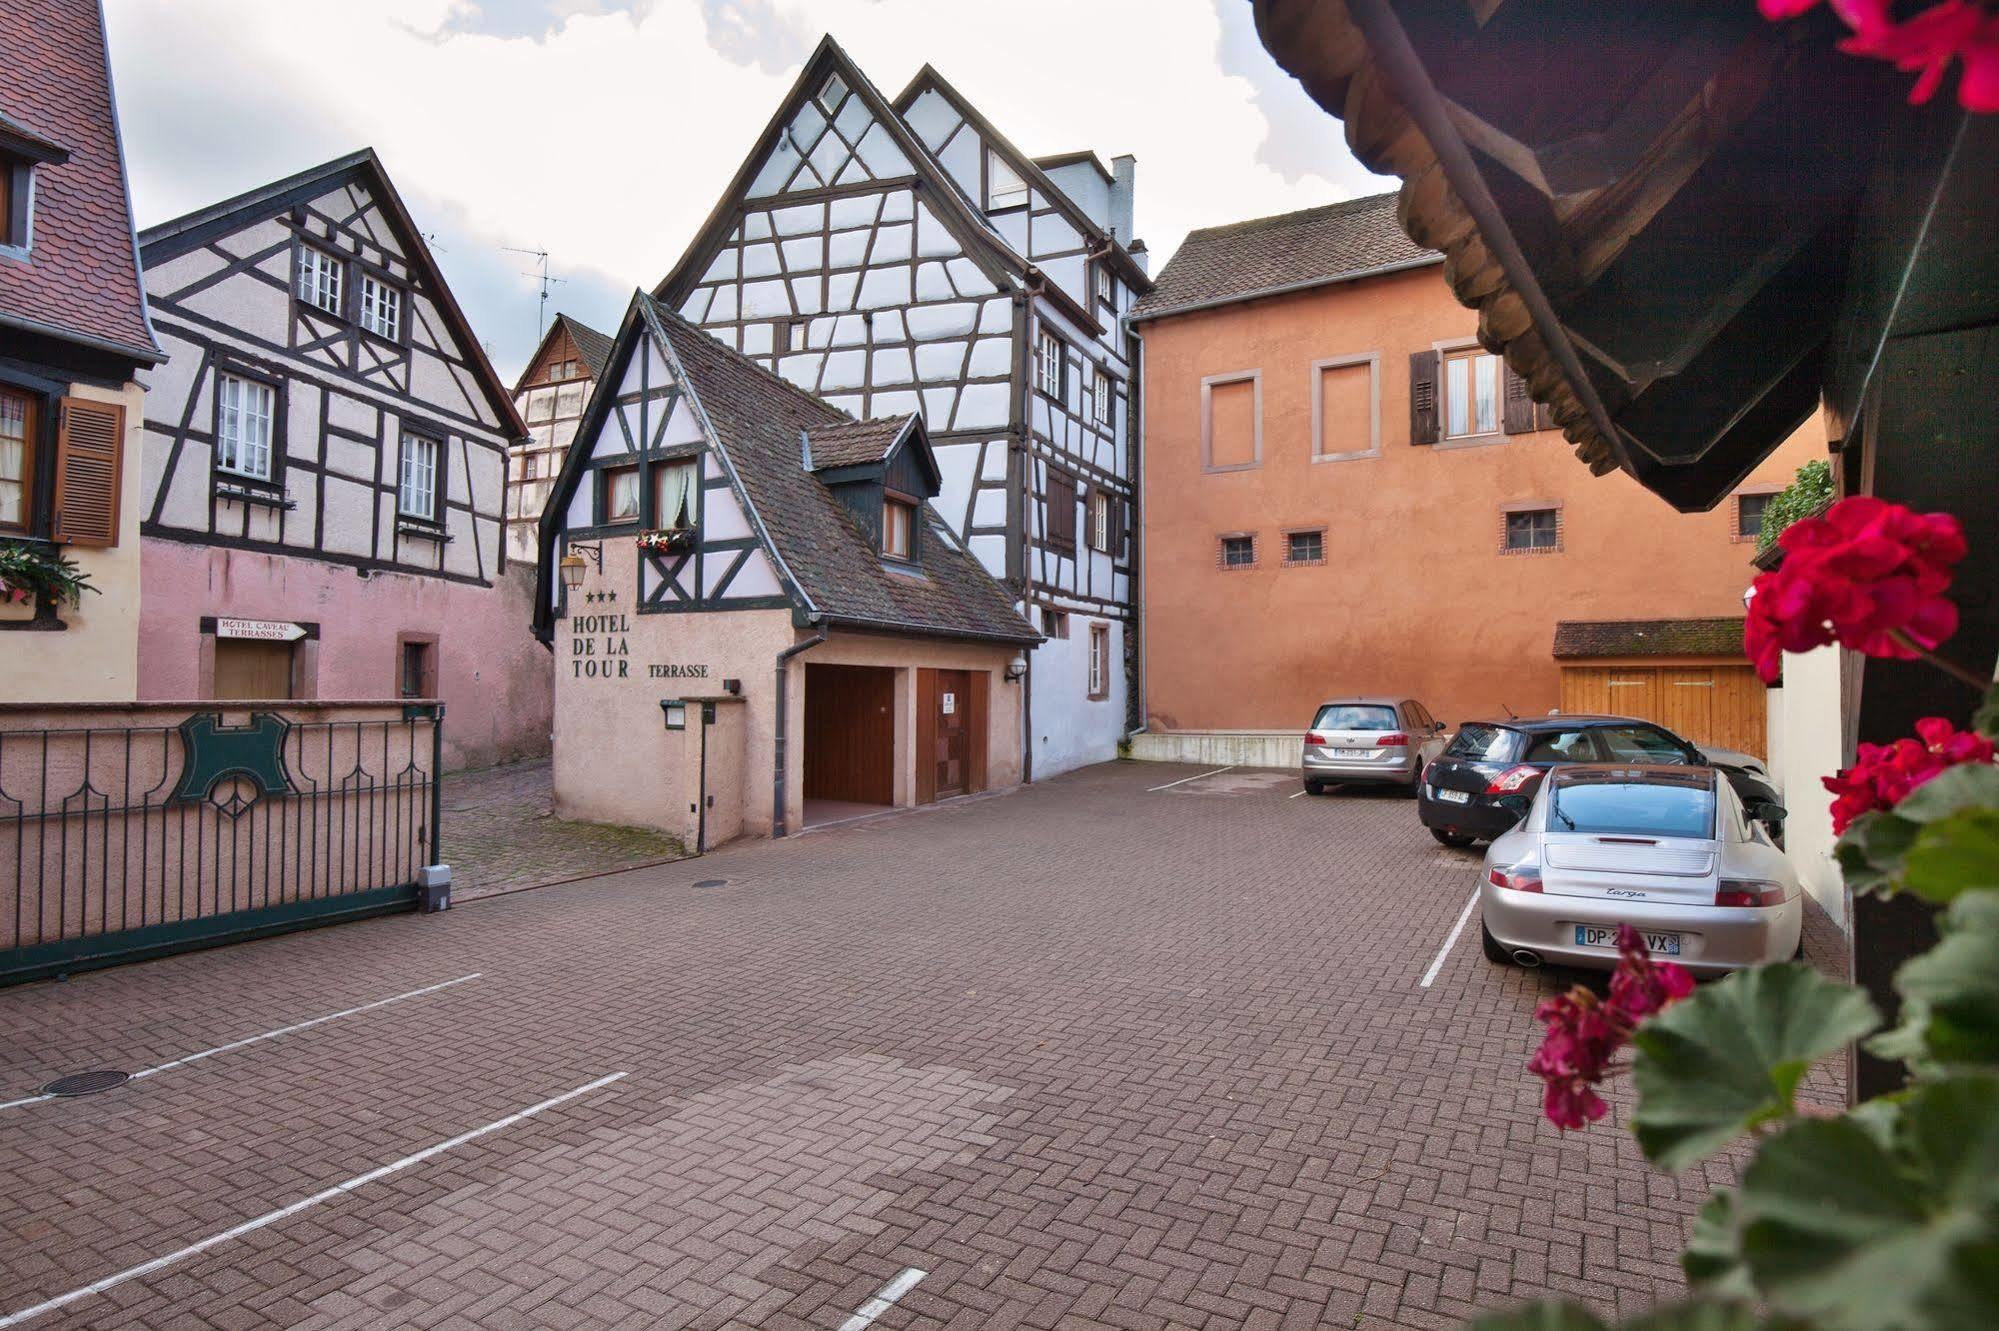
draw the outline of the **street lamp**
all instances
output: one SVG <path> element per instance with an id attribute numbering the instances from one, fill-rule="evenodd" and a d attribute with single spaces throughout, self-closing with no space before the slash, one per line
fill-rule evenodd
<path id="1" fill-rule="evenodd" d="M 566 589 L 573 590 L 581 586 L 586 563 L 585 555 L 589 557 L 588 562 L 595 565 L 601 574 L 603 554 L 602 545 L 579 543 L 570 547 L 569 551 L 559 560 L 559 572 L 562 583 Z"/>

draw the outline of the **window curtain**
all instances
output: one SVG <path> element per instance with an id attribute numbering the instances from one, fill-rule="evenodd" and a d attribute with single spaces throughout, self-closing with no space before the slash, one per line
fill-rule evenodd
<path id="1" fill-rule="evenodd" d="M 660 528 L 670 530 L 691 527 L 691 500 L 695 469 L 692 463 L 678 463 L 662 467 L 658 473 L 658 492 L 656 496 L 655 517 Z"/>

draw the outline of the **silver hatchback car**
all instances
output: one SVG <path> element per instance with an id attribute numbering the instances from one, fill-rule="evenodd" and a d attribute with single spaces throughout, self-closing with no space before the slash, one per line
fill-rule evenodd
<path id="1" fill-rule="evenodd" d="M 1518 826 L 1493 841 L 1486 855 L 1480 894 L 1484 947 L 1489 960 L 1535 966 L 1545 962 L 1602 969 L 1616 965 L 1618 926 L 1628 923 L 1641 932 L 1653 955 L 1678 962 L 1699 974 L 1715 974 L 1797 955 L 1803 924 L 1802 891 L 1794 870 L 1761 823 L 1780 820 L 1784 811 L 1768 804 L 1749 810 L 1714 768 L 1696 766 L 1581 764 L 1553 767 Z"/>
<path id="2" fill-rule="evenodd" d="M 1446 744 L 1445 727 L 1414 699 L 1388 697 L 1365 697 L 1323 702 L 1303 742 L 1301 773 L 1305 789 L 1313 795 L 1321 794 L 1327 785 L 1346 782 L 1400 785 L 1413 792 L 1419 787 L 1423 771 L 1439 756 Z"/>

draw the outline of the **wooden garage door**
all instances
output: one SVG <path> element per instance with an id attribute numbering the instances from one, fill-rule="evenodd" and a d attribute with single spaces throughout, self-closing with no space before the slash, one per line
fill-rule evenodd
<path id="1" fill-rule="evenodd" d="M 1653 720 L 1692 741 L 1766 757 L 1766 692 L 1748 665 L 1702 666 L 1563 666 L 1562 671 L 1562 709 L 1567 712 L 1627 715 Z"/>
<path id="2" fill-rule="evenodd" d="M 893 802 L 894 672 L 885 668 L 811 664 L 807 666 L 803 774 L 805 798 L 887 805 Z"/>

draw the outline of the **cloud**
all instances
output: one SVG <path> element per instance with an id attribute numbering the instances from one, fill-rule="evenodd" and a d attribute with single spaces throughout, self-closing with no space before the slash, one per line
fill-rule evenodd
<path id="1" fill-rule="evenodd" d="M 505 374 L 515 373 L 534 343 L 536 294 L 530 259 L 505 248 L 548 249 L 560 285 L 550 303 L 602 328 L 614 325 L 632 288 L 652 285 L 670 268 L 718 198 L 821 32 L 832 31 L 889 97 L 929 61 L 1030 154 L 1086 148 L 1138 156 L 1137 226 L 1161 264 L 1187 229 L 1313 205 L 1380 187 L 1350 160 L 1334 122 L 1319 114 L 1247 38 L 1234 0 L 1014 0 L 1004 5 L 946 0 L 307 0 L 107 0 L 113 58 L 140 221 L 156 223 L 360 147 L 375 146 L 423 228 L 436 232 L 446 275 Z"/>

